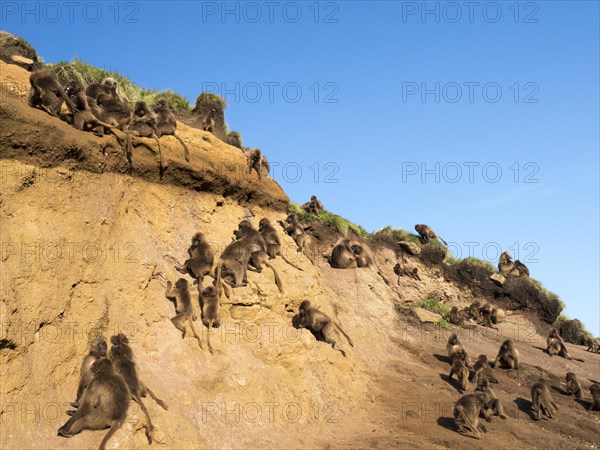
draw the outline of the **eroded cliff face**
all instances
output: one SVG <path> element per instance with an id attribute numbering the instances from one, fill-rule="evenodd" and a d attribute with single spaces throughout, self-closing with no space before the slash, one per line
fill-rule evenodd
<path id="1" fill-rule="evenodd" d="M 134 172 L 127 175 L 126 159 L 112 137 L 95 138 L 26 105 L 27 71 L 0 62 L 0 165 L 1 171 L 0 210 L 0 323 L 0 405 L 0 448 L 97 448 L 105 432 L 85 431 L 69 439 L 57 437 L 55 432 L 67 419 L 68 403 L 74 400 L 81 360 L 87 352 L 90 333 L 127 334 L 136 357 L 140 377 L 170 407 L 166 412 L 148 397 L 144 399 L 156 428 L 156 442 L 149 446 L 143 430 L 144 416 L 132 401 L 127 422 L 111 439 L 107 448 L 308 448 L 353 447 L 386 448 L 511 447 L 539 443 L 554 448 L 597 445 L 598 419 L 572 400 L 556 394 L 565 420 L 542 427 L 532 423 L 527 412 L 528 388 L 533 377 L 544 373 L 562 377 L 565 370 L 576 371 L 587 393 L 590 377 L 597 380 L 598 359 L 575 347 L 571 352 L 586 362 L 549 358 L 536 349 L 545 345 L 530 314 L 514 314 L 494 332 L 481 327 L 461 331 L 468 352 L 494 357 L 501 341 L 509 336 L 516 341 L 527 364 L 519 375 L 497 371 L 502 384 L 496 389 L 510 419 L 490 425 L 492 432 L 477 444 L 452 430 L 452 406 L 460 394 L 444 376 L 450 369 L 443 355 L 449 331 L 413 322 L 405 313 L 410 304 L 434 292 L 450 306 L 469 304 L 474 294 L 446 279 L 440 267 L 424 266 L 415 258 L 410 261 L 420 271 L 422 282 L 406 278 L 397 279 L 392 270 L 397 258 L 392 250 L 380 248 L 376 255 L 381 274 L 375 269 L 336 270 L 329 267 L 325 259 L 335 235 L 313 251 L 314 264 L 296 252 L 292 239 L 280 233 L 287 257 L 303 270 L 299 271 L 279 258 L 273 262 L 283 281 L 285 293 L 278 292 L 271 269 L 249 273 L 249 287 L 235 289 L 231 298 L 221 297 L 222 326 L 211 335 L 214 356 L 206 350 L 206 329 L 198 319 L 194 327 L 203 334 L 204 351 L 190 334 L 184 340 L 169 320 L 175 315 L 174 304 L 165 298 L 165 282 L 182 276 L 173 268 L 173 258 L 183 263 L 192 235 L 199 230 L 206 234 L 219 255 L 250 206 L 255 226 L 260 218 L 284 219 L 287 197 L 275 182 L 247 174 L 242 153 L 204 132 L 181 125 L 181 135 L 191 147 L 192 164 L 186 163 L 175 139 L 165 138 L 165 155 L 171 164 L 161 181 L 156 158 L 141 146 L 134 151 Z M 292 319 L 303 299 L 308 299 L 342 325 L 354 342 L 353 348 L 340 336 L 347 358 L 306 331 L 293 328 Z M 192 285 L 196 313 L 199 317 L 197 295 Z"/>

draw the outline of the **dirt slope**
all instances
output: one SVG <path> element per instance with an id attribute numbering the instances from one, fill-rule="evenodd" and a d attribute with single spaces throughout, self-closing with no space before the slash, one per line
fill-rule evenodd
<path id="1" fill-rule="evenodd" d="M 502 339 L 515 338 L 525 364 L 519 373 L 495 370 L 501 384 L 493 385 L 509 417 L 505 422 L 496 418 L 480 442 L 452 430 L 452 406 L 460 394 L 446 378 L 450 367 L 443 354 L 449 331 L 419 324 L 398 311 L 431 292 L 438 292 L 449 306 L 471 302 L 473 295 L 444 280 L 438 270 L 413 261 L 423 276 L 421 284 L 402 277 L 398 286 L 391 270 L 396 261 L 392 251 L 378 253 L 378 261 L 387 283 L 373 269 L 334 270 L 319 256 L 316 266 L 297 254 L 292 240 L 284 236 L 286 254 L 304 270 L 300 272 L 279 259 L 273 263 L 283 278 L 285 294 L 277 292 L 270 269 L 249 275 L 250 285 L 221 300 L 223 324 L 212 337 L 215 355 L 199 349 L 193 338 L 182 338 L 170 321 L 175 308 L 164 296 L 165 282 L 179 277 L 168 257 L 183 260 L 192 235 L 201 229 L 220 250 L 229 242 L 247 204 L 251 205 L 256 218 L 282 219 L 287 198 L 275 182 L 245 175 L 242 153 L 203 132 L 182 126 L 181 135 L 191 145 L 192 165 L 186 163 L 175 139 L 165 145 L 170 167 L 161 182 L 156 159 L 142 147 L 135 150 L 133 175 L 125 174 L 125 158 L 113 138 L 94 138 L 25 105 L 27 71 L 0 62 L 0 159 L 1 174 L 0 205 L 0 315 L 2 347 L 0 351 L 0 448 L 96 448 L 105 432 L 86 431 L 69 439 L 56 437 L 56 430 L 68 419 L 64 412 L 75 396 L 80 361 L 87 351 L 89 330 L 100 330 L 106 337 L 121 331 L 129 335 L 143 380 L 170 406 L 165 412 L 149 398 L 145 400 L 157 430 L 155 444 L 148 445 L 143 431 L 144 416 L 132 402 L 127 424 L 109 441 L 109 448 L 448 448 L 597 448 L 599 441 L 599 414 L 586 412 L 587 401 L 578 402 L 552 390 L 560 408 L 560 420 L 533 422 L 529 415 L 529 387 L 538 375 L 563 378 L 567 370 L 577 373 L 588 401 L 590 380 L 600 380 L 600 356 L 587 353 L 580 347 L 570 346 L 572 355 L 585 362 L 550 358 L 540 350 L 544 345 L 537 319 L 525 313 L 510 315 L 498 332 L 487 329 L 460 330 L 464 345 L 473 357 L 483 352 L 493 359 Z M 300 302 L 307 297 L 339 322 L 354 341 L 354 348 L 341 339 L 347 358 L 290 324 Z M 198 320 L 196 326 L 206 341 L 206 330 Z"/>

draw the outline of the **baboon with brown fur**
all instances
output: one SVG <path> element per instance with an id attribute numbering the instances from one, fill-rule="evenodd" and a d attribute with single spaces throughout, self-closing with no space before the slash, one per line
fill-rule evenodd
<path id="1" fill-rule="evenodd" d="M 198 284 L 199 293 L 202 289 L 202 285 L 204 277 L 211 274 L 214 263 L 214 254 L 211 246 L 207 241 L 205 235 L 198 231 L 192 238 L 192 243 L 188 250 L 189 259 L 186 260 L 183 265 L 175 268 L 179 273 L 188 274 L 194 278 Z"/>
<path id="2" fill-rule="evenodd" d="M 104 79 L 101 83 L 93 83 L 87 86 L 85 93 L 88 103 L 95 117 L 106 123 L 117 127 L 122 130 L 129 122 L 131 118 L 131 112 L 128 103 L 123 100 L 117 93 L 117 82 L 113 79 L 109 77 Z M 96 133 L 102 135 L 104 131 L 104 127 L 97 127 Z"/>
<path id="3" fill-rule="evenodd" d="M 567 350 L 563 339 L 559 336 L 558 331 L 554 328 L 552 328 L 549 333 L 547 340 L 547 345 L 546 352 L 551 356 L 558 355 L 567 359 L 572 359 Z"/>
<path id="4" fill-rule="evenodd" d="M 446 346 L 447 354 L 449 358 L 454 359 L 455 354 L 464 353 L 464 360 L 466 367 L 471 368 L 471 363 L 468 354 L 460 342 L 456 333 L 452 333 L 449 338 Z"/>
<path id="5" fill-rule="evenodd" d="M 529 278 L 530 274 L 529 270 L 526 265 L 519 260 L 515 260 L 514 262 L 514 266 L 515 268 L 518 272 L 518 276 L 525 276 Z"/>
<path id="6" fill-rule="evenodd" d="M 268 177 L 270 169 L 270 165 L 263 153 L 260 149 L 256 148 L 250 149 L 243 150 L 247 157 L 248 174 L 251 174 L 253 168 L 257 174 L 259 179 L 261 179 L 263 175 L 263 170 Z"/>
<path id="7" fill-rule="evenodd" d="M 508 368 L 518 370 L 519 368 L 519 354 L 518 350 L 514 346 L 512 339 L 508 339 L 503 342 L 501 346 L 498 354 L 495 360 L 491 365 L 496 368 L 499 363 L 503 365 Z"/>
<path id="8" fill-rule="evenodd" d="M 369 267 L 374 264 L 373 258 L 368 250 L 362 245 L 356 243 L 351 245 L 351 248 L 354 254 L 357 266 L 357 267 L 362 268 Z"/>
<path id="9" fill-rule="evenodd" d="M 64 101 L 71 109 L 76 107 L 66 94 L 55 74 L 50 69 L 42 69 L 32 73 L 29 79 L 31 87 L 28 97 L 28 103 L 30 107 L 43 109 L 54 117 L 61 118 L 61 109 Z"/>
<path id="10" fill-rule="evenodd" d="M 70 112 L 73 114 L 73 124 L 75 128 L 81 131 L 85 131 L 88 126 L 94 127 L 93 133 L 99 136 L 103 136 L 104 133 L 97 132 L 98 129 L 112 129 L 118 127 L 105 123 L 94 116 L 92 111 L 84 94 L 81 83 L 77 80 L 70 80 L 65 87 L 65 93 L 69 98 L 74 106 L 73 108 L 69 107 Z"/>
<path id="11" fill-rule="evenodd" d="M 216 111 L 215 109 L 211 109 L 205 117 L 202 123 L 202 127 L 203 131 L 210 132 L 212 133 L 214 131 L 216 123 L 215 119 Z"/>
<path id="12" fill-rule="evenodd" d="M 356 268 L 357 266 L 356 256 L 353 250 L 349 239 L 345 239 L 334 247 L 332 251 L 330 264 L 333 268 L 342 269 Z"/>
<path id="13" fill-rule="evenodd" d="M 208 286 L 200 293 L 201 319 L 203 323 L 207 328 L 207 344 L 209 352 L 213 355 L 213 350 L 210 341 L 211 328 L 219 328 L 221 324 L 221 320 L 219 312 L 219 304 L 220 290 L 213 286 Z"/>
<path id="14" fill-rule="evenodd" d="M 169 299 L 175 301 L 176 311 L 177 314 L 171 320 L 175 327 L 182 332 L 182 340 L 186 335 L 186 321 L 187 321 L 201 349 L 202 347 L 202 342 L 195 329 L 193 323 L 198 318 L 194 315 L 187 279 L 181 278 L 176 281 L 174 288 L 172 282 L 168 281 L 165 295 Z"/>
<path id="15" fill-rule="evenodd" d="M 558 409 L 558 405 L 554 401 L 551 395 L 545 380 L 541 379 L 531 387 L 532 405 L 533 416 L 536 420 L 540 420 L 542 413 L 551 419 Z"/>
<path id="16" fill-rule="evenodd" d="M 469 319 L 468 315 L 465 311 L 460 309 L 456 306 L 453 306 L 450 311 L 449 315 L 449 319 L 448 319 L 450 323 L 462 327 Z"/>
<path id="17" fill-rule="evenodd" d="M 580 384 L 574 372 L 567 372 L 565 377 L 566 383 L 566 390 L 568 394 L 573 395 L 578 399 L 583 399 L 582 393 L 582 389 Z"/>
<path id="18" fill-rule="evenodd" d="M 481 395 L 475 394 L 465 394 L 456 401 L 453 413 L 455 423 L 459 432 L 464 434 L 470 431 L 475 439 L 480 439 L 480 431 L 487 432 L 487 428 L 481 423 L 479 423 L 479 417 L 485 405 L 484 399 Z"/>
<path id="19" fill-rule="evenodd" d="M 316 308 L 312 307 L 310 301 L 305 300 L 300 304 L 299 311 L 299 317 L 298 326 L 301 328 L 306 328 L 322 337 L 323 341 L 331 345 L 336 350 L 340 351 L 345 358 L 346 354 L 345 351 L 337 346 L 336 335 L 336 329 L 344 335 L 350 345 L 353 346 L 353 343 L 350 338 L 338 324 L 334 322 L 331 318 Z"/>
<path id="20" fill-rule="evenodd" d="M 278 221 L 284 230 L 284 232 L 293 238 L 297 246 L 297 251 L 303 253 L 314 265 L 314 262 L 309 253 L 310 236 L 305 232 L 303 228 L 300 224 L 295 213 L 290 213 L 286 218 L 286 224 L 282 221 Z"/>
<path id="21" fill-rule="evenodd" d="M 130 122 L 126 130 L 127 134 L 127 139 L 128 159 L 131 160 L 132 150 L 132 136 L 146 138 L 153 138 L 157 144 L 160 164 L 161 176 L 166 168 L 166 167 L 160 142 L 156 134 L 157 126 L 157 120 L 156 116 L 148 107 L 146 101 L 138 101 L 135 106 Z M 144 143 L 140 143 L 143 145 L 156 155 L 156 151 L 152 147 Z"/>
<path id="22" fill-rule="evenodd" d="M 586 351 L 590 351 L 596 353 L 596 352 L 600 352 L 600 346 L 597 340 L 589 336 L 588 335 L 585 339 L 585 344 L 588 348 L 587 347 Z"/>
<path id="23" fill-rule="evenodd" d="M 593 383 L 590 387 L 590 392 L 592 396 L 592 401 L 588 409 L 589 410 L 599 410 L 600 412 L 600 384 L 598 383 Z"/>
<path id="24" fill-rule="evenodd" d="M 494 376 L 489 363 L 487 356 L 482 354 L 478 358 L 473 365 L 473 373 L 471 379 L 475 385 L 478 385 L 482 379 L 486 378 L 489 382 L 498 383 L 498 379 Z"/>
<path id="25" fill-rule="evenodd" d="M 190 152 L 188 147 L 181 137 L 176 133 L 177 122 L 174 114 L 170 107 L 169 101 L 165 98 L 159 98 L 155 103 L 153 107 L 153 111 L 156 116 L 156 136 L 159 138 L 163 136 L 173 136 L 182 144 L 184 151 L 184 157 L 187 162 L 190 162 Z"/>
<path id="26" fill-rule="evenodd" d="M 405 254 L 403 253 L 399 262 L 395 265 L 393 269 L 395 274 L 398 275 L 398 285 L 400 285 L 400 276 L 406 276 L 412 278 L 417 281 L 421 281 L 420 276 L 416 267 L 410 267 L 406 258 Z"/>
<path id="27" fill-rule="evenodd" d="M 311 213 L 315 215 L 317 215 L 322 211 L 324 210 L 323 204 L 317 199 L 316 195 L 312 195 L 310 201 L 305 203 L 301 206 L 307 213 Z"/>
<path id="28" fill-rule="evenodd" d="M 481 378 L 474 392 L 482 398 L 484 404 L 482 410 L 483 415 L 488 422 L 492 422 L 492 415 L 498 415 L 502 419 L 506 419 L 507 417 L 504 413 L 503 408 L 493 389 L 489 385 L 489 381 L 485 378 Z"/>
<path id="29" fill-rule="evenodd" d="M 91 341 L 88 354 L 83 359 L 80 370 L 80 378 L 76 395 L 76 400 L 70 404 L 75 408 L 79 407 L 81 397 L 85 389 L 91 383 L 93 376 L 92 366 L 99 358 L 106 357 L 107 351 L 107 342 L 103 336 L 98 336 Z"/>
<path id="30" fill-rule="evenodd" d="M 452 365 L 448 378 L 449 376 L 450 381 L 455 373 L 458 381 L 459 381 L 462 391 L 466 391 L 468 389 L 469 379 L 469 372 L 466 366 L 466 361 L 467 355 L 463 349 L 454 353 L 452 359 Z"/>
<path id="31" fill-rule="evenodd" d="M 499 256 L 498 268 L 499 272 L 509 275 L 516 276 L 520 273 L 515 267 L 515 265 L 509 252 L 505 251 Z"/>
<path id="32" fill-rule="evenodd" d="M 274 259 L 279 255 L 285 262 L 298 270 L 303 271 L 303 269 L 297 266 L 287 259 L 281 250 L 281 242 L 276 230 L 275 229 L 267 218 L 260 219 L 258 230 L 265 242 L 266 246 L 266 252 L 270 259 Z"/>
<path id="33" fill-rule="evenodd" d="M 92 380 L 82 394 L 79 407 L 75 413 L 58 431 L 58 435 L 65 437 L 71 437 L 83 430 L 99 430 L 110 428 L 99 446 L 99 450 L 104 450 L 107 442 L 110 438 L 123 424 L 127 415 L 131 394 L 123 377 L 117 374 L 110 359 L 103 357 L 92 363 L 91 369 L 93 376 Z"/>
<path id="34" fill-rule="evenodd" d="M 148 393 L 163 409 L 168 410 L 167 405 L 152 392 L 140 379 L 138 375 L 132 349 L 129 345 L 129 339 L 122 333 L 111 336 L 111 348 L 109 357 L 113 364 L 115 372 L 123 377 L 128 387 L 132 399 L 137 402 L 145 415 L 146 419 L 146 435 L 149 443 L 152 443 L 154 430 L 148 410 L 142 401 L 142 397 L 146 397 Z"/>
<path id="35" fill-rule="evenodd" d="M 422 224 L 415 225 L 415 229 L 420 236 L 423 243 L 427 243 L 432 240 L 439 239 L 447 248 L 448 246 L 446 241 L 435 233 L 428 225 Z"/>

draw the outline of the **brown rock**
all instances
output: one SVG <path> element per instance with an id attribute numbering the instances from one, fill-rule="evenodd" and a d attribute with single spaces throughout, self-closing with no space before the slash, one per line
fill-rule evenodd
<path id="1" fill-rule="evenodd" d="M 504 276 L 502 274 L 498 273 L 493 273 L 495 274 L 490 275 L 489 279 L 495 283 L 497 285 L 501 287 L 503 286 L 506 280 Z"/>
<path id="2" fill-rule="evenodd" d="M 422 323 L 438 323 L 442 320 L 442 316 L 438 314 L 419 307 L 414 308 L 414 312 Z"/>
<path id="3" fill-rule="evenodd" d="M 407 241 L 399 241 L 398 243 L 404 251 L 411 255 L 415 256 L 420 254 L 421 252 L 421 247 L 417 244 L 413 242 Z"/>

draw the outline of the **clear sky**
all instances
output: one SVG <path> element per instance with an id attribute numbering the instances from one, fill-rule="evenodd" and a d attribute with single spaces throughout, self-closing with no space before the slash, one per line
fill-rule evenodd
<path id="1" fill-rule="evenodd" d="M 241 131 L 246 146 L 261 147 L 272 163 L 273 175 L 294 202 L 303 202 L 316 193 L 327 208 L 373 231 L 388 225 L 413 230 L 414 223 L 427 223 L 451 244 L 458 257 L 475 256 L 496 263 L 499 250 L 508 250 L 528 265 L 532 275 L 567 303 L 566 315 L 581 319 L 596 336 L 600 335 L 599 248 L 599 53 L 599 5 L 598 1 L 482 2 L 404 2 L 400 1 L 116 2 L 38 2 L 4 1 L 0 6 L 0 27 L 28 39 L 47 63 L 78 58 L 95 65 L 120 72 L 142 86 L 161 90 L 169 87 L 193 101 L 202 90 L 213 90 L 228 100 L 226 116 L 230 128 Z"/>

